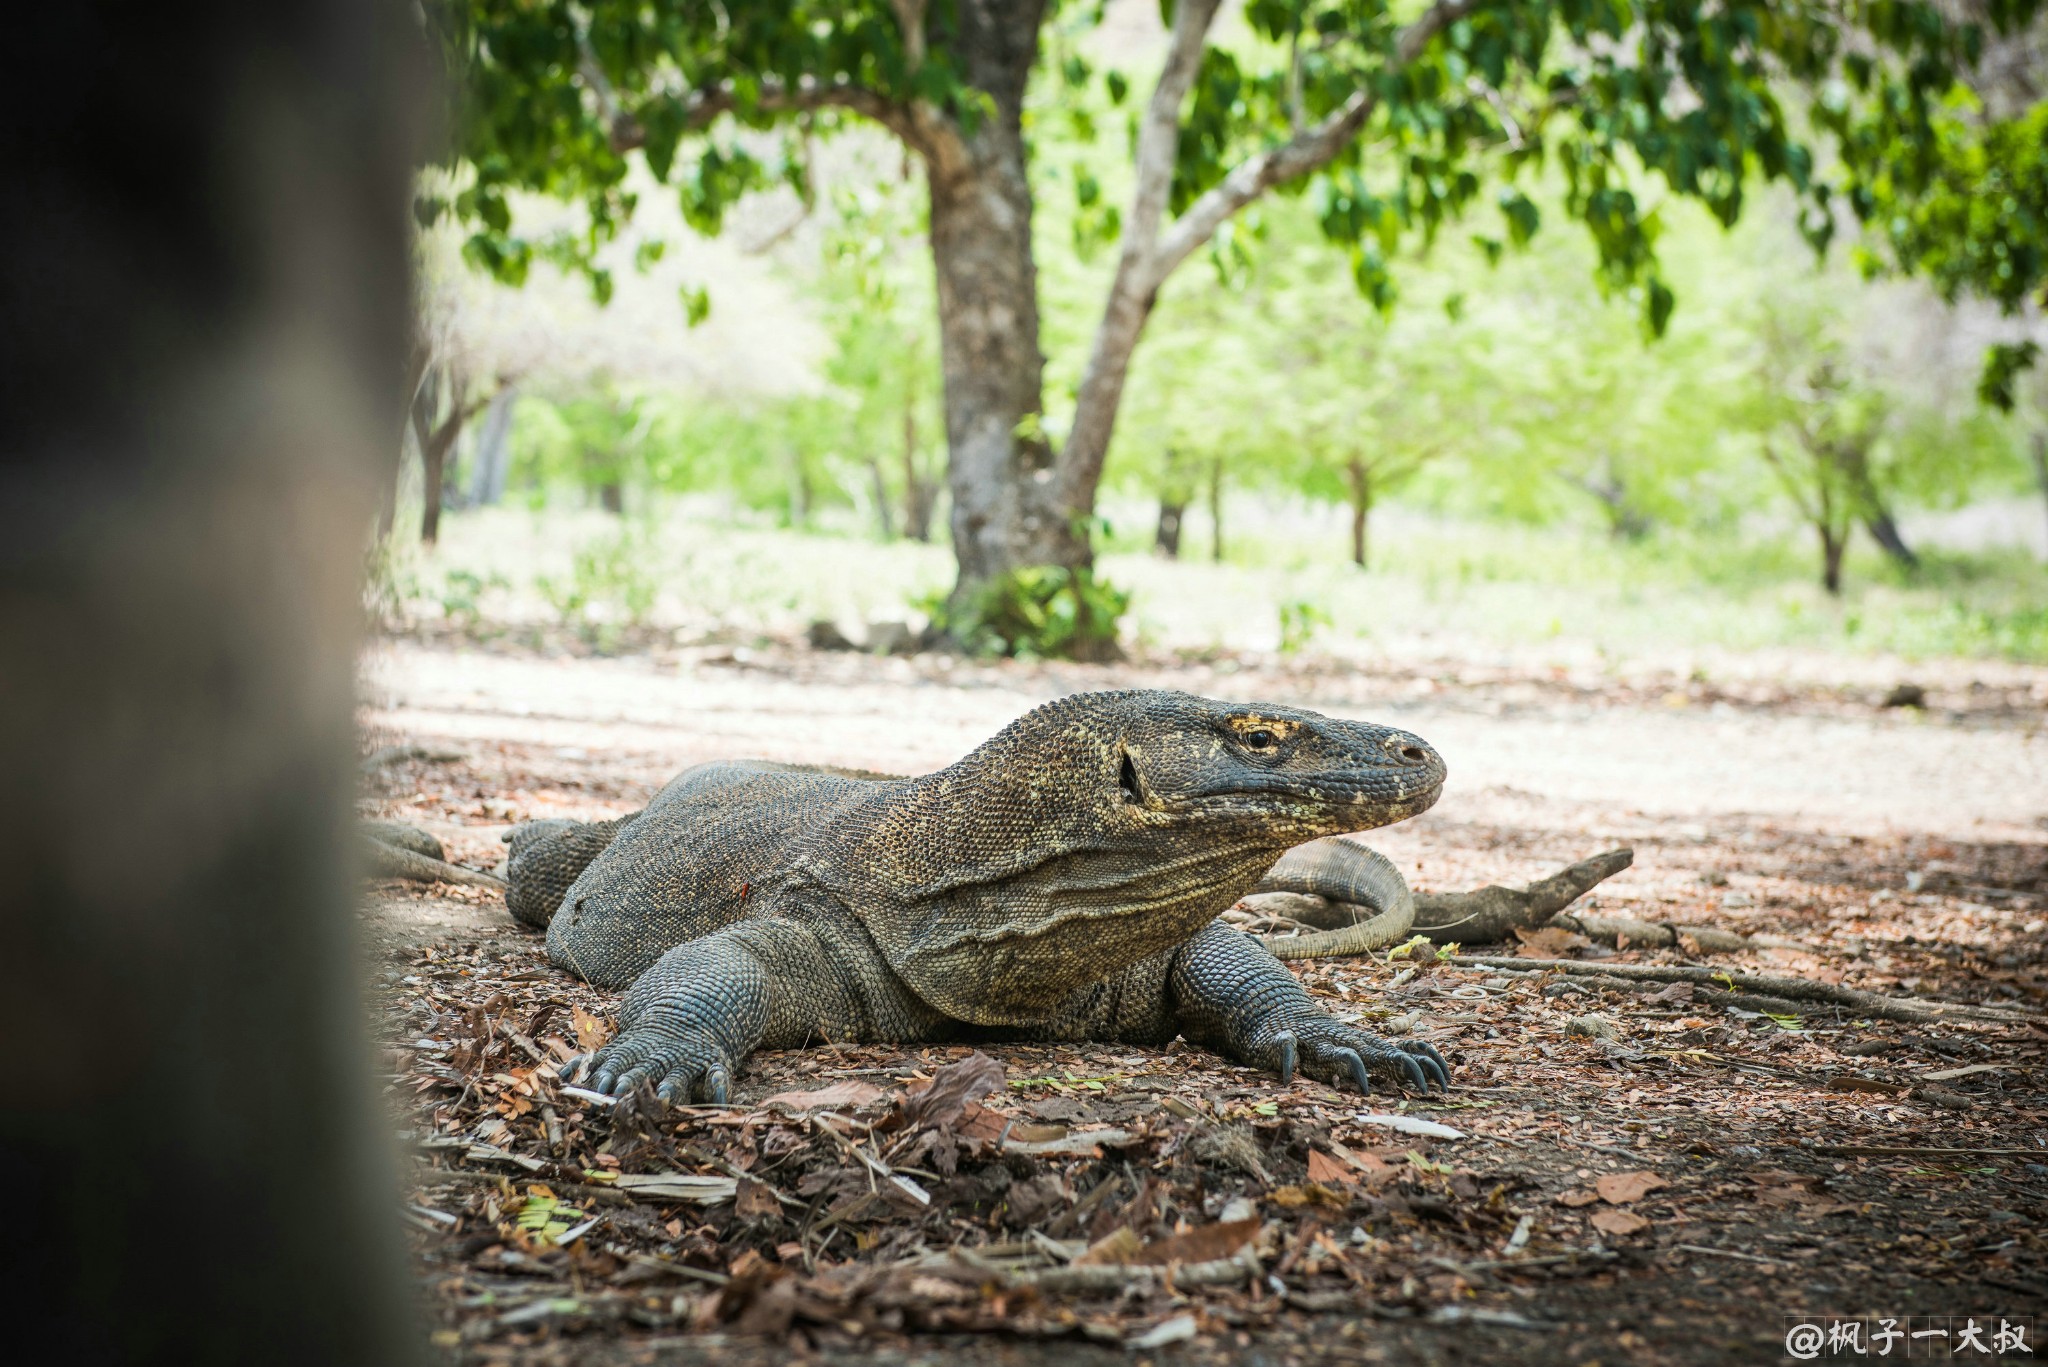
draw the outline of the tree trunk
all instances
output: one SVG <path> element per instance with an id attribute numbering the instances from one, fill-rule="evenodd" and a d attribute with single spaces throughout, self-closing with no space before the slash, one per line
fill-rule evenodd
<path id="1" fill-rule="evenodd" d="M 436 545 L 445 492 L 447 455 L 459 436 L 472 409 L 466 406 L 466 386 L 460 374 L 446 367 L 437 375 L 431 370 L 416 394 L 412 408 L 414 435 L 420 451 L 423 472 L 421 539 L 427 545 Z M 446 413 L 440 411 L 445 400 Z"/>
<path id="2" fill-rule="evenodd" d="M 1178 559 L 1186 512 L 1191 500 L 1185 459 L 1177 447 L 1167 447 L 1164 456 L 1164 468 L 1161 476 L 1158 519 L 1155 534 L 1155 553 L 1166 559 Z"/>
<path id="3" fill-rule="evenodd" d="M 1905 541 L 1870 471 L 1867 451 L 1856 449 L 1843 457 L 1851 493 L 1866 528 L 1874 540 L 1896 564 L 1909 571 L 1919 568 L 1918 558 Z"/>
<path id="4" fill-rule="evenodd" d="M 2044 502 L 2048 504 L 2048 427 L 2044 427 L 2033 432 L 2029 448 L 2030 457 Z M 2048 560 L 2048 542 L 2044 542 L 2044 560 Z"/>
<path id="5" fill-rule="evenodd" d="M 1368 567 L 1368 523 L 1373 501 L 1370 467 L 1359 457 L 1354 455 L 1347 463 L 1347 481 L 1350 487 L 1352 516 L 1351 533 L 1351 553 L 1354 564 L 1363 569 Z"/>
<path id="6" fill-rule="evenodd" d="M 1033 210 L 1021 123 L 1022 95 L 1037 54 L 1044 0 L 958 0 L 953 50 L 966 80 L 994 101 L 971 135 L 954 137 L 927 154 L 931 241 L 936 272 L 952 527 L 959 577 L 955 595 L 1026 565 L 1088 566 L 1088 544 L 1053 477 L 1053 454 L 1040 426 L 1043 367 L 1031 232 Z"/>
<path id="7" fill-rule="evenodd" d="M 1919 563 L 1917 555 L 1904 540 L 1890 511 L 1879 503 L 1864 515 L 1864 525 L 1872 537 L 1893 561 L 1906 570 L 1918 569 Z"/>
<path id="8" fill-rule="evenodd" d="M 1178 560 L 1184 516 L 1188 505 L 1185 501 L 1172 501 L 1170 496 L 1161 495 L 1155 535 L 1155 552 L 1163 558 Z"/>
<path id="9" fill-rule="evenodd" d="M 1830 595 L 1840 596 L 1842 589 L 1841 566 L 1846 543 L 1846 535 L 1824 520 L 1816 525 L 1823 552 L 1823 586 Z"/>
<path id="10" fill-rule="evenodd" d="M 481 427 L 469 493 L 469 501 L 472 506 L 494 506 L 503 499 L 509 467 L 509 439 L 518 392 L 516 385 L 507 384 L 493 396 Z"/>
<path id="11" fill-rule="evenodd" d="M 0 1097 L 0 1152 L 18 1250 L 5 1290 L 17 1341 L 41 1337 L 65 1363 L 402 1364 L 419 1361 L 398 1221 L 399 1184 L 370 1066 L 354 940 L 352 689 L 362 543 L 394 466 L 395 388 L 406 357 L 409 165 L 423 154 L 400 115 L 427 104 L 420 35 L 397 5 L 303 0 L 265 7 L 33 6 L 15 14 L 11 37 L 69 80 L 9 82 L 0 109 L 11 139 L 8 211 L 1 216 L 0 499 L 8 528 L 0 572 L 0 977 L 9 1014 L 8 1086 Z"/>
<path id="12" fill-rule="evenodd" d="M 904 509 L 903 518 L 905 535 L 920 542 L 929 542 L 931 538 L 931 521 L 936 492 L 932 482 L 920 472 L 917 459 L 916 387 L 907 387 L 903 417 L 902 463 L 904 483 Z"/>
<path id="13" fill-rule="evenodd" d="M 1223 563 L 1225 551 L 1223 511 L 1223 462 L 1220 456 L 1212 460 L 1209 475 L 1208 501 L 1212 522 L 1212 560 L 1217 563 Z"/>
<path id="14" fill-rule="evenodd" d="M 877 522 L 877 529 L 881 540 L 886 542 L 895 540 L 895 529 L 890 504 L 889 493 L 879 460 L 870 459 L 868 463 Z"/>

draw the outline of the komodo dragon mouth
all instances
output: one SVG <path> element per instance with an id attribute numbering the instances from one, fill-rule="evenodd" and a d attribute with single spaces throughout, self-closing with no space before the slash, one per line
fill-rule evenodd
<path id="1" fill-rule="evenodd" d="M 1372 1079 L 1424 1088 L 1448 1085 L 1448 1065 L 1430 1044 L 1388 1041 L 1328 1016 L 1262 943 L 1216 919 L 1242 896 L 1273 881 L 1380 913 L 1317 942 L 1315 953 L 1359 952 L 1405 935 L 1416 905 L 1396 870 L 1370 849 L 1330 837 L 1399 821 L 1429 808 L 1442 792 L 1446 767 L 1428 743 L 1406 731 L 1266 704 L 1225 703 L 1170 691 L 1080 694 L 1035 708 L 955 764 L 921 777 L 897 778 L 751 761 L 701 765 L 676 778 L 640 813 L 599 825 L 564 825 L 513 835 L 508 904 L 526 923 L 545 926 L 553 961 L 598 986 L 630 986 L 612 1044 L 566 1071 L 611 1094 L 649 1085 L 665 1098 L 721 1100 L 749 1052 L 826 1041 L 918 1042 L 983 1038 L 1095 1039 L 1159 1045 L 1179 1036 L 1289 1078 L 1295 1070 L 1369 1091 Z"/>

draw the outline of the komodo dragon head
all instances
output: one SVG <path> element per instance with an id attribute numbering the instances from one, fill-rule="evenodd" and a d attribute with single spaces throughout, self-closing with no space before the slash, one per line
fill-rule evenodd
<path id="1" fill-rule="evenodd" d="M 926 1001 L 957 1018 L 984 1024 L 1025 1024 L 1044 1019 L 1075 991 L 1184 941 L 1245 893 L 1284 850 L 1319 836 L 1369 829 L 1416 815 L 1435 803 L 1445 778 L 1444 762 L 1426 742 L 1404 731 L 1273 705 L 1220 702 L 1170 690 L 1080 694 L 1034 709 L 953 766 L 909 783 L 876 811 L 872 826 L 854 840 L 840 886 L 898 974 Z"/>

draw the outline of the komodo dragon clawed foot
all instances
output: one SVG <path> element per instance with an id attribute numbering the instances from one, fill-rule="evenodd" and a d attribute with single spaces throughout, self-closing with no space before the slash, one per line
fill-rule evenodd
<path id="1" fill-rule="evenodd" d="M 1403 731 L 1272 705 L 1223 703 L 1171 691 L 1082 694 L 1036 708 L 954 765 L 918 778 L 888 778 L 753 762 L 700 765 L 680 775 L 643 811 L 609 824 L 515 831 L 509 871 L 521 920 L 545 924 L 553 962 L 599 987 L 629 987 L 616 1039 L 566 1072 L 600 1091 L 619 1095 L 647 1085 L 669 1100 L 722 1100 L 749 1053 L 816 1042 L 1107 1041 L 1160 1046 L 1179 1035 L 1240 1062 L 1369 1090 L 1373 1080 L 1425 1089 L 1448 1086 L 1448 1065 L 1432 1046 L 1392 1043 L 1332 1019 L 1263 944 L 1217 920 L 1292 849 L 1320 837 L 1383 826 L 1427 810 L 1441 793 L 1445 765 L 1424 740 Z M 1350 873 L 1383 883 L 1385 904 L 1366 938 L 1387 944 L 1413 921 L 1413 900 L 1385 860 L 1363 850 Z"/>

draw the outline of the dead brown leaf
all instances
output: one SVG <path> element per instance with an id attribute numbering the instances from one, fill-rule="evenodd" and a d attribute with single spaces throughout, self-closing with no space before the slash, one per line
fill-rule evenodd
<path id="1" fill-rule="evenodd" d="M 1337 1183 L 1357 1185 L 1361 1175 L 1351 1166 L 1325 1154 L 1319 1150 L 1311 1150 L 1308 1161 L 1308 1177 L 1313 1182 L 1325 1184 Z"/>
<path id="2" fill-rule="evenodd" d="M 1633 1212 L 1620 1209 L 1604 1209 L 1594 1213 L 1588 1220 L 1594 1227 L 1604 1233 L 1617 1236 L 1632 1234 L 1649 1227 L 1649 1220 Z"/>
<path id="3" fill-rule="evenodd" d="M 1649 1171 L 1634 1171 L 1630 1172 L 1606 1174 L 1597 1179 L 1595 1188 L 1598 1198 L 1612 1205 L 1623 1205 L 1639 1199 L 1649 1192 L 1669 1185 L 1664 1179 Z"/>
<path id="4" fill-rule="evenodd" d="M 1216 1223 L 1157 1239 L 1145 1244 L 1135 1261 L 1147 1265 L 1209 1262 L 1227 1258 L 1235 1254 L 1256 1236 L 1261 1223 L 1258 1218 Z"/>
<path id="5" fill-rule="evenodd" d="M 778 1106 L 800 1111 L 819 1109 L 855 1109 L 881 1099 L 885 1093 L 874 1085 L 856 1080 L 847 1080 L 814 1090 L 781 1092 L 768 1097 L 761 1103 L 763 1107 Z"/>
<path id="6" fill-rule="evenodd" d="M 610 1038 L 612 1031 L 605 1022 L 580 1006 L 573 1006 L 572 1011 L 572 1022 L 577 1041 L 584 1051 L 589 1052 L 602 1048 Z"/>
<path id="7" fill-rule="evenodd" d="M 1002 1065 L 981 1052 L 977 1051 L 938 1070 L 929 1084 L 907 1096 L 901 1105 L 905 1127 L 934 1126 L 959 1120 L 967 1105 L 1004 1088 L 1005 1074 Z"/>
<path id="8" fill-rule="evenodd" d="M 1111 1265 L 1124 1265 L 1139 1261 L 1144 1249 L 1143 1242 L 1136 1233 L 1127 1226 L 1118 1228 L 1093 1244 L 1073 1260 L 1073 1265 L 1080 1266 Z"/>
<path id="9" fill-rule="evenodd" d="M 779 1216 L 780 1204 L 772 1192 L 763 1184 L 746 1179 L 739 1179 L 735 1196 L 735 1210 L 741 1220 L 755 1220 Z"/>
<path id="10" fill-rule="evenodd" d="M 1568 1207 L 1579 1208 L 1593 1204 L 1599 1200 L 1598 1193 L 1584 1189 L 1573 1189 L 1560 1194 L 1556 1199 L 1557 1203 Z"/>
<path id="11" fill-rule="evenodd" d="M 1317 1182 L 1312 1181 L 1301 1184 L 1279 1187 L 1269 1193 L 1268 1199 L 1284 1207 L 1295 1208 L 1310 1206 L 1319 1206 L 1340 1209 L 1349 1204 L 1346 1197 Z"/>
<path id="12" fill-rule="evenodd" d="M 1513 931 L 1520 942 L 1517 951 L 1518 957 L 1539 958 L 1570 958 L 1572 950 L 1592 947 L 1592 941 L 1583 935 L 1555 926 L 1534 930 L 1517 927 Z"/>

